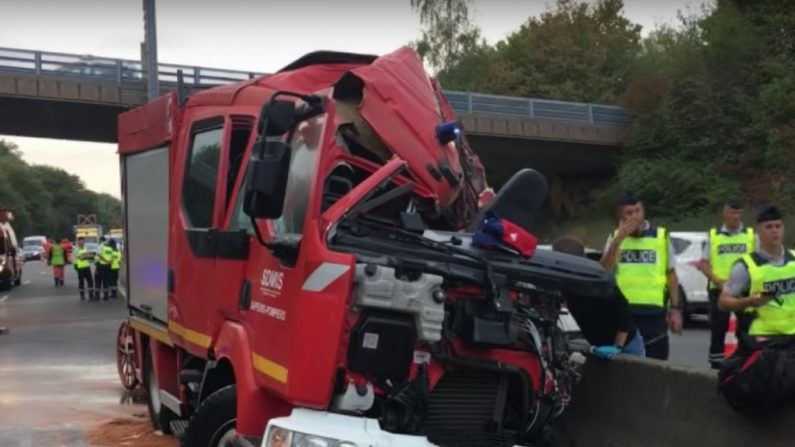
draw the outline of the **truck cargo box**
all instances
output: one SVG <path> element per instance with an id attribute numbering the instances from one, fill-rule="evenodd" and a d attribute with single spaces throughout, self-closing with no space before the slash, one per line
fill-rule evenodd
<path id="1" fill-rule="evenodd" d="M 139 108 L 119 116 L 119 149 L 122 186 L 125 244 L 123 268 L 121 274 L 123 292 L 131 308 L 163 323 L 167 322 L 168 276 L 169 185 L 170 146 L 178 131 L 178 108 L 175 94 L 169 94 Z"/>

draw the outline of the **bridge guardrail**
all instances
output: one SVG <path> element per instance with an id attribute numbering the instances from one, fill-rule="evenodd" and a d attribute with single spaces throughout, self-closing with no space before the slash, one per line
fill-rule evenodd
<path id="1" fill-rule="evenodd" d="M 616 106 L 494 95 L 445 90 L 445 95 L 456 113 L 482 114 L 497 116 L 508 116 L 614 126 L 626 126 L 629 122 L 629 117 L 622 108 Z M 146 71 L 140 61 L 71 54 L 0 47 L 0 71 L 20 72 L 33 74 L 98 78 L 120 84 L 145 82 Z M 160 82 L 174 85 L 177 81 L 177 71 L 182 69 L 185 82 L 193 86 L 211 86 L 242 81 L 263 75 L 261 73 L 162 63 L 158 66 L 158 75 Z"/>

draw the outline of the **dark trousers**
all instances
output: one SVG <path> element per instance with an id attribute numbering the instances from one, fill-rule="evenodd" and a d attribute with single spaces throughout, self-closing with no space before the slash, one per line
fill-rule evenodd
<path id="1" fill-rule="evenodd" d="M 108 287 L 110 290 L 112 298 L 117 296 L 118 285 L 119 271 L 118 269 L 108 268 Z"/>
<path id="2" fill-rule="evenodd" d="M 659 314 L 633 314 L 634 321 L 644 339 L 646 351 L 646 357 L 661 360 L 668 360 L 669 356 L 669 343 L 667 319 L 665 313 Z"/>
<path id="3" fill-rule="evenodd" d="M 709 291 L 709 312 L 711 336 L 708 361 L 712 364 L 724 360 L 724 345 L 725 337 L 728 327 L 730 316 L 730 312 L 721 311 L 718 307 L 718 302 L 720 291 L 716 289 Z"/>
<path id="4" fill-rule="evenodd" d="M 108 276 L 107 272 L 109 269 L 106 265 L 96 264 L 95 269 L 94 277 L 96 293 L 98 297 L 103 291 L 108 292 L 109 286 L 107 283 Z"/>
<path id="5" fill-rule="evenodd" d="M 76 269 L 78 276 L 78 284 L 81 297 L 84 296 L 85 290 L 85 286 L 87 285 L 89 296 L 93 296 L 94 290 L 94 278 L 93 280 L 90 266 L 82 269 Z"/>

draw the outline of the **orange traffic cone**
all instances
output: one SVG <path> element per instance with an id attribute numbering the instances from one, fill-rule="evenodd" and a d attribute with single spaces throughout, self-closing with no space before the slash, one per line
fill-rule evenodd
<path id="1" fill-rule="evenodd" d="M 724 358 L 728 359 L 728 358 L 732 356 L 737 349 L 737 345 L 738 341 L 736 335 L 737 324 L 737 320 L 734 312 L 731 312 L 727 331 L 725 335 L 724 342 Z"/>

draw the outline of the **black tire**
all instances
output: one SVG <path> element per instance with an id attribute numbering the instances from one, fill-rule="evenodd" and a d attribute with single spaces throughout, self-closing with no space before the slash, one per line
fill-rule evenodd
<path id="1" fill-rule="evenodd" d="M 236 385 L 229 385 L 214 392 L 201 402 L 190 419 L 181 442 L 181 447 L 230 447 L 236 434 Z"/>
<path id="2" fill-rule="evenodd" d="M 165 434 L 172 434 L 171 426 L 171 422 L 177 419 L 177 415 L 168 408 L 164 406 L 160 400 L 159 393 L 159 389 L 152 365 L 151 352 L 147 349 L 144 359 L 143 379 L 147 397 L 147 406 L 151 422 L 154 428 L 161 431 Z"/>

